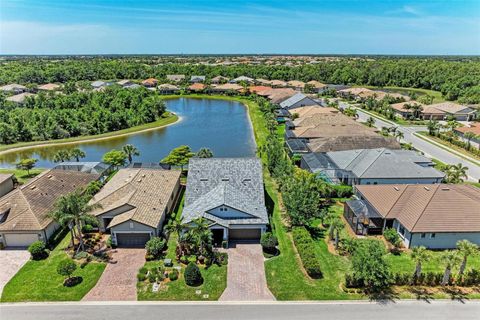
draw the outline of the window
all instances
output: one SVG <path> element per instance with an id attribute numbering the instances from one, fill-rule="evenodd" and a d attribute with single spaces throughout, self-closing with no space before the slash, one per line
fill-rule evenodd
<path id="1" fill-rule="evenodd" d="M 435 233 L 431 233 L 430 236 L 430 238 L 435 238 L 436 234 Z"/>
<path id="2" fill-rule="evenodd" d="M 376 185 L 379 183 L 377 182 L 372 183 L 375 185 Z"/>
<path id="3" fill-rule="evenodd" d="M 422 239 L 426 237 L 426 233 L 421 233 L 421 237 Z"/>
<path id="4" fill-rule="evenodd" d="M 133 229 L 134 227 L 134 226 L 133 222 L 130 222 L 130 229 Z"/>
<path id="5" fill-rule="evenodd" d="M 405 230 L 403 226 L 400 226 L 399 229 L 400 234 L 403 236 L 405 235 Z"/>

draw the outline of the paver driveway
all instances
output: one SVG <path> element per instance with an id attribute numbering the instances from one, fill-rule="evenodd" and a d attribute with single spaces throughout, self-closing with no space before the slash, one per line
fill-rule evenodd
<path id="1" fill-rule="evenodd" d="M 137 278 L 136 278 L 138 271 L 145 263 L 145 249 L 131 249 L 124 248 L 115 250 L 118 252 L 113 253 L 113 260 L 118 261 L 115 263 L 109 263 L 105 269 L 101 277 L 95 286 L 83 299 L 86 301 L 129 301 L 137 299 L 136 288 Z"/>
<path id="2" fill-rule="evenodd" d="M 227 287 L 219 300 L 222 301 L 271 301 L 275 299 L 267 286 L 264 265 L 264 258 L 260 244 L 246 243 L 238 243 L 227 250 L 228 256 Z"/>
<path id="3" fill-rule="evenodd" d="M 8 282 L 20 269 L 25 263 L 29 260 L 30 256 L 29 252 L 25 250 L 0 250 L 0 297 L 1 297 L 3 289 Z"/>

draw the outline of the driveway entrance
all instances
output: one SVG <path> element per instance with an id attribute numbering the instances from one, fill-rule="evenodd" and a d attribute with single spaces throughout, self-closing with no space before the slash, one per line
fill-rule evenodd
<path id="1" fill-rule="evenodd" d="M 222 301 L 274 301 L 274 297 L 267 287 L 264 265 L 264 258 L 261 245 L 252 243 L 234 243 L 227 251 L 228 257 L 227 287 L 219 300 Z"/>
<path id="2" fill-rule="evenodd" d="M 26 250 L 12 250 L 6 249 L 4 250 L 0 250 L 0 297 L 1 297 L 3 289 L 10 280 L 21 268 L 29 259 L 31 254 Z"/>

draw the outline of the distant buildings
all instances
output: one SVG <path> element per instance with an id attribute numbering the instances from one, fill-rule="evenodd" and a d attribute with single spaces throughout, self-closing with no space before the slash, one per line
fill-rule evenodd
<path id="1" fill-rule="evenodd" d="M 19 94 L 24 92 L 28 90 L 27 89 L 25 86 L 17 84 L 9 84 L 0 87 L 0 91 L 10 93 Z"/>

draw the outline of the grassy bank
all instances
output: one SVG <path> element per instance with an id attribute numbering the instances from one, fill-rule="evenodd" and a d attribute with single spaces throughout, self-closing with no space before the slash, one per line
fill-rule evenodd
<path id="1" fill-rule="evenodd" d="M 165 118 L 162 118 L 154 122 L 117 131 L 97 135 L 81 136 L 70 138 L 53 140 L 41 141 L 24 142 L 7 145 L 0 145 L 0 153 L 6 153 L 37 147 L 53 145 L 62 145 L 75 144 L 112 138 L 117 136 L 128 135 L 144 131 L 153 130 L 176 122 L 179 118 L 174 114 L 168 113 Z"/>
<path id="2" fill-rule="evenodd" d="M 94 287 L 104 270 L 106 265 L 105 263 L 95 262 L 88 263 L 82 270 L 79 266 L 72 276 L 82 277 L 82 282 L 74 287 L 67 287 L 63 286 L 64 277 L 57 273 L 57 266 L 62 261 L 70 259 L 64 251 L 68 245 L 70 240 L 70 234 L 67 234 L 65 238 L 60 242 L 47 259 L 38 261 L 29 260 L 8 283 L 5 287 L 1 299 L 2 302 L 50 301 L 78 301 Z"/>

